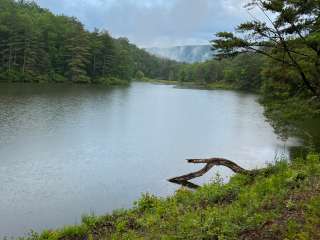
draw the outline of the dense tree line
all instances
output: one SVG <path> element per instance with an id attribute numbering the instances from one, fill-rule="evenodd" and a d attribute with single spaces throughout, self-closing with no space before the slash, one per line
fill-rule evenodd
<path id="1" fill-rule="evenodd" d="M 9 81 L 39 82 L 44 81 L 88 83 L 103 82 L 113 84 L 124 83 L 134 78 L 137 71 L 141 71 L 150 78 L 167 78 L 171 68 L 178 64 L 174 61 L 158 58 L 137 47 L 124 38 L 115 39 L 111 37 L 107 31 L 95 30 L 89 33 L 76 18 L 64 16 L 57 16 L 45 9 L 40 8 L 36 3 L 29 1 L 0 0 L 0 80 Z"/>
<path id="2" fill-rule="evenodd" d="M 234 33 L 228 32 L 220 32 L 216 34 L 217 37 L 212 42 L 213 49 L 215 53 L 215 60 L 189 65 L 182 65 L 175 74 L 174 78 L 182 82 L 189 81 L 208 83 L 223 81 L 235 84 L 238 88 L 247 89 L 260 89 L 265 90 L 270 87 L 269 94 L 273 94 L 278 87 L 280 92 L 286 88 L 289 96 L 300 94 L 320 98 L 320 2 L 316 0 L 251 0 L 245 7 L 250 11 L 255 8 L 263 17 L 260 19 L 254 16 L 252 21 L 246 22 L 239 25 L 236 29 Z"/>
<path id="3" fill-rule="evenodd" d="M 54 15 L 49 10 L 43 9 L 31 1 L 0 0 L 0 81 L 44 82 L 49 81 L 59 82 L 96 83 L 119 84 L 126 83 L 132 79 L 144 77 L 158 79 L 176 80 L 182 83 L 187 82 L 194 82 L 198 84 L 208 84 L 221 81 L 233 84 L 242 89 L 258 89 L 261 84 L 260 75 L 255 73 L 261 70 L 261 58 L 254 55 L 237 57 L 232 60 L 227 59 L 222 61 L 212 60 L 203 63 L 187 64 L 180 64 L 174 61 L 154 56 L 132 44 L 125 38 L 113 39 L 108 32 L 96 29 L 92 32 L 87 31 L 77 19 L 61 15 Z"/>
<path id="4" fill-rule="evenodd" d="M 57 16 L 29 1 L 0 0 L 0 80 L 9 81 L 27 81 L 84 82 L 118 84 L 136 78 L 149 77 L 147 78 L 174 80 L 183 83 L 194 83 L 204 85 L 219 83 L 225 83 L 239 89 L 260 91 L 266 99 L 276 98 L 285 100 L 289 97 L 314 97 L 319 98 L 320 89 L 319 72 L 320 62 L 319 1 L 315 0 L 304 1 L 280 0 L 252 0 L 247 8 L 257 8 L 266 16 L 264 20 L 255 20 L 239 25 L 234 33 L 220 32 L 212 42 L 217 58 L 202 63 L 184 64 L 154 56 L 132 44 L 125 38 L 114 39 L 105 31 L 95 30 L 91 32 L 87 31 L 77 19 L 65 16 Z M 273 20 L 267 16 L 271 13 L 275 16 Z"/>
<path id="5" fill-rule="evenodd" d="M 199 85 L 207 86 L 211 84 L 222 83 L 228 86 L 232 86 L 233 88 L 252 91 L 257 91 L 260 89 L 262 82 L 262 74 L 261 74 L 265 60 L 264 58 L 256 54 L 241 54 L 231 59 L 218 60 L 214 59 L 201 63 L 187 64 L 183 64 L 177 67 L 175 72 L 171 72 L 171 80 L 178 80 L 181 84 L 188 83 L 192 83 Z"/>
<path id="6" fill-rule="evenodd" d="M 320 2 L 317 0 L 252 0 L 246 6 L 249 12 L 253 8 L 260 12 L 265 17 L 261 19 L 253 17 L 253 20 L 240 24 L 236 29 L 236 33 L 224 32 L 217 33 L 217 37 L 213 42 L 213 47 L 218 51 L 218 55 L 222 57 L 231 57 L 243 53 L 256 53 L 265 56 L 272 61 L 275 67 L 280 66 L 283 71 L 288 73 L 292 79 L 289 84 L 295 84 L 297 88 L 303 87 L 310 95 L 320 97 L 320 31 Z"/>

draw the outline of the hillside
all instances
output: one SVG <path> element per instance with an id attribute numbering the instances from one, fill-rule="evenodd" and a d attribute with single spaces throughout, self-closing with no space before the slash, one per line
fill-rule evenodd
<path id="1" fill-rule="evenodd" d="M 178 63 L 159 58 L 150 54 L 131 43 L 125 38 L 114 38 L 105 30 L 88 31 L 81 22 L 75 18 L 62 15 L 55 15 L 47 9 L 43 9 L 33 1 L 0 0 L 0 57 L 1 61 L 0 68 L 0 81 L 19 82 L 61 82 L 84 83 L 102 83 L 106 85 L 125 85 L 134 78 L 138 71 L 142 71 L 146 77 L 162 79 L 167 79 L 170 71 Z"/>
<path id="2" fill-rule="evenodd" d="M 197 45 L 193 46 L 180 46 L 165 48 L 148 48 L 146 49 L 148 52 L 157 56 L 167 58 L 181 62 L 192 63 L 199 62 L 203 62 L 210 59 L 212 57 L 211 46 L 209 45 Z"/>

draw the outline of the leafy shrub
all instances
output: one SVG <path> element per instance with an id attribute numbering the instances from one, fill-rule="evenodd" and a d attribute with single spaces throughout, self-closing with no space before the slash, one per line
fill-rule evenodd
<path id="1" fill-rule="evenodd" d="M 136 80 L 142 80 L 145 76 L 145 74 L 143 72 L 139 70 L 139 72 L 138 70 L 135 76 Z"/>
<path id="2" fill-rule="evenodd" d="M 65 82 L 66 80 L 66 78 L 62 75 L 57 73 L 53 73 L 55 74 L 52 74 L 52 80 L 55 82 L 60 82 L 58 83 L 62 82 Z"/>
<path id="3" fill-rule="evenodd" d="M 108 86 L 125 86 L 129 84 L 130 83 L 126 80 L 122 80 L 115 77 L 101 77 L 93 81 L 95 83 L 102 84 Z"/>

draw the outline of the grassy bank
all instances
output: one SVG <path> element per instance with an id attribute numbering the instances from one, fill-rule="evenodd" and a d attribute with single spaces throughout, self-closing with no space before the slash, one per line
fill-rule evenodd
<path id="1" fill-rule="evenodd" d="M 221 81 L 220 82 L 216 82 L 208 84 L 206 86 L 207 89 L 213 89 L 230 90 L 238 90 L 237 86 L 236 86 L 233 84 Z"/>
<path id="2" fill-rule="evenodd" d="M 275 165 L 271 165 L 261 174 L 255 177 L 236 175 L 232 177 L 229 183 L 223 185 L 220 178 L 194 192 L 182 188 L 169 198 L 160 198 L 147 194 L 143 195 L 135 204 L 132 209 L 116 211 L 112 214 L 98 217 L 92 216 L 83 217 L 82 224 L 75 226 L 69 226 L 59 230 L 46 231 L 39 235 L 35 234 L 23 239 L 29 240 L 48 239 L 54 240 L 59 239 L 67 240 L 88 239 L 212 239 L 302 239 L 320 239 L 320 157 L 316 154 L 310 154 L 305 159 L 299 158 L 289 163 L 284 160 L 278 161 Z"/>

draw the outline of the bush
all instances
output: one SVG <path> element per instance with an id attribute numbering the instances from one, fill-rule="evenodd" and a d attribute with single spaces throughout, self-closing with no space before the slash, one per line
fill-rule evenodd
<path id="1" fill-rule="evenodd" d="M 82 75 L 78 75 L 80 76 L 77 76 L 73 78 L 73 82 L 78 83 L 90 83 L 90 78 L 88 76 Z"/>
<path id="2" fill-rule="evenodd" d="M 143 80 L 145 76 L 145 74 L 141 71 L 140 70 L 138 71 L 137 72 L 135 76 L 135 79 L 138 80 Z"/>
<path id="3" fill-rule="evenodd" d="M 57 73 L 53 73 L 52 76 L 52 81 L 59 83 L 65 82 L 66 80 L 66 78 L 62 75 Z"/>
<path id="4" fill-rule="evenodd" d="M 101 77 L 92 82 L 96 83 L 101 84 L 108 86 L 125 86 L 129 84 L 130 83 L 126 80 L 122 80 L 118 78 L 114 77 Z"/>
<path id="5" fill-rule="evenodd" d="M 2 72 L 0 75 L 0 79 L 1 81 L 10 82 L 18 82 L 23 81 L 23 78 L 22 73 L 15 71 L 8 72 L 6 71 L 7 72 Z"/>
<path id="6" fill-rule="evenodd" d="M 34 81 L 38 83 L 45 83 L 49 81 L 49 76 L 47 75 L 41 74 L 43 75 L 39 75 L 34 78 Z"/>

